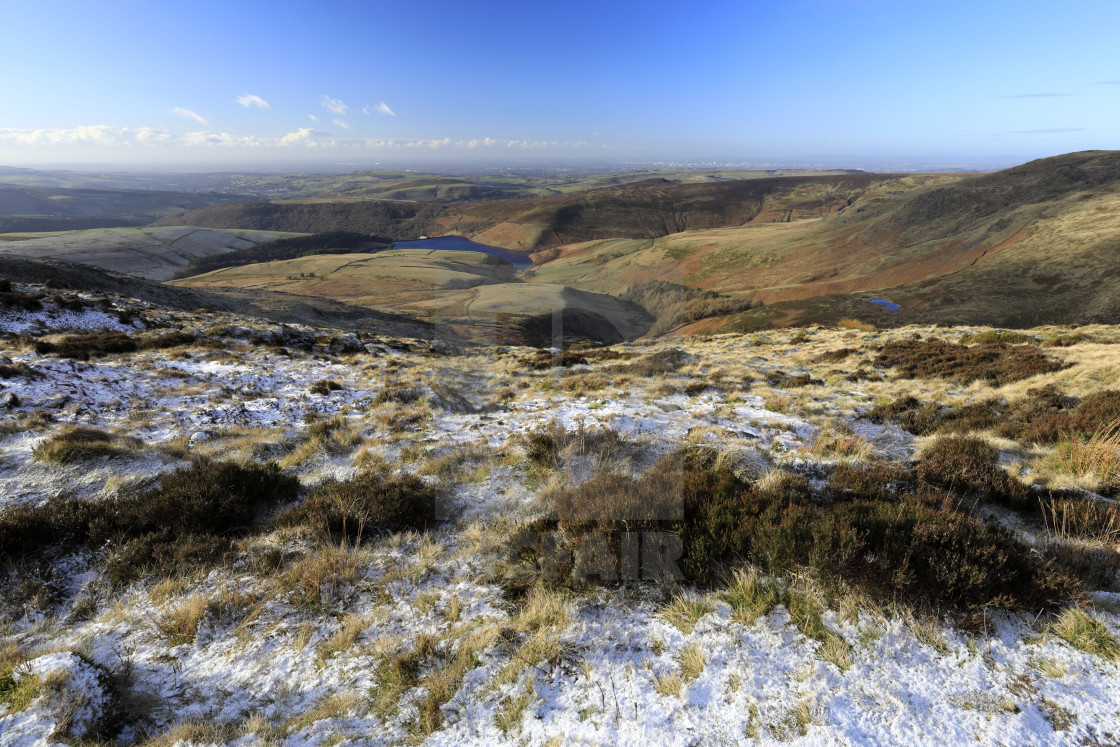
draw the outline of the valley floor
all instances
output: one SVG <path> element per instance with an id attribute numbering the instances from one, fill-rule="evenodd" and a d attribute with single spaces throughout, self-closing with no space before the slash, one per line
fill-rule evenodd
<path id="1" fill-rule="evenodd" d="M 793 599 L 810 599 L 818 622 L 810 624 L 787 601 L 749 612 L 733 596 L 753 571 L 702 588 L 666 581 L 590 584 L 520 583 L 510 538 L 549 513 L 551 498 L 606 471 L 637 477 L 682 446 L 711 451 L 753 480 L 788 472 L 821 492 L 840 463 L 909 465 L 931 441 L 867 411 L 907 395 L 955 408 L 996 399 L 1011 403 L 1050 383 L 1072 398 L 1120 387 L 1120 328 L 1084 327 L 1072 345 L 1039 348 L 1066 367 L 1007 384 L 898 377 L 875 359 L 877 346 L 915 339 L 954 341 L 981 330 L 957 328 L 878 330 L 819 328 L 620 345 L 567 360 L 524 348 L 453 349 L 449 345 L 270 326 L 218 314 L 181 314 L 118 298 L 70 309 L 0 310 L 0 418 L 0 518 L 66 498 L 98 502 L 155 489 L 168 474 L 204 459 L 254 465 L 275 460 L 303 495 L 374 469 L 390 477 L 412 474 L 438 490 L 441 520 L 432 528 L 327 540 L 305 525 L 266 524 L 267 530 L 241 528 L 223 560 L 172 574 L 148 565 L 124 583 L 107 578 L 103 548 L 53 548 L 44 561 L 6 554 L 0 606 L 0 746 L 119 741 L 157 744 L 770 744 L 1113 744 L 1120 741 L 1120 658 L 1107 643 L 1120 633 L 1120 584 L 1083 584 L 1086 605 L 1104 644 L 1075 646 L 1048 615 L 988 610 L 980 627 L 867 598 L 826 593 L 808 579 L 752 577 L 758 584 L 787 584 Z M 983 429 L 1008 474 L 1039 486 L 1075 488 L 1107 503 L 1111 476 L 1062 469 L 1051 446 L 1022 443 Z M 98 332 L 150 341 L 133 351 L 67 359 L 35 344 Z M 976 510 L 1041 553 L 1060 539 L 1050 528 L 994 504 Z M 61 452 L 67 433 L 93 438 L 97 451 Z M 1116 553 L 1115 534 L 1076 541 Z M 1027 332 L 1037 341 L 1071 333 L 1049 327 Z"/>

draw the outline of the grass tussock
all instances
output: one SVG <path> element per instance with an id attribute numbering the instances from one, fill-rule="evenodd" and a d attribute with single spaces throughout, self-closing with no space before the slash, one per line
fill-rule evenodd
<path id="1" fill-rule="evenodd" d="M 0 704 L 6 706 L 8 713 L 18 713 L 27 707 L 37 694 L 37 688 L 33 677 L 16 678 L 15 671 L 30 658 L 14 642 L 5 642 L 0 645 Z"/>
<path id="2" fill-rule="evenodd" d="M 1111 634 L 1103 623 L 1082 609 L 1076 608 L 1068 608 L 1061 613 L 1055 621 L 1046 629 L 1049 633 L 1064 640 L 1072 646 L 1087 653 L 1099 656 L 1109 661 L 1120 661 L 1120 642 Z"/>
<path id="3" fill-rule="evenodd" d="M 660 612 L 660 617 L 668 623 L 687 635 L 691 633 L 696 624 L 706 615 L 713 611 L 713 605 L 702 597 L 677 593 Z"/>
<path id="4" fill-rule="evenodd" d="M 845 318 L 837 321 L 836 326 L 841 329 L 868 331 L 877 331 L 877 327 L 870 323 L 854 318 Z"/>
<path id="5" fill-rule="evenodd" d="M 61 430 L 38 445 L 33 451 L 33 459 L 52 464 L 64 465 L 94 459 L 121 456 L 126 454 L 137 446 L 137 441 L 123 439 L 118 436 L 99 429 L 77 426 L 64 426 Z"/>
<path id="6" fill-rule="evenodd" d="M 155 622 L 155 626 L 168 640 L 171 645 L 175 646 L 193 643 L 197 634 L 199 626 L 204 619 L 213 612 L 214 606 L 210 599 L 203 595 L 193 595 L 173 607 Z"/>
<path id="7" fill-rule="evenodd" d="M 894 368 L 897 377 L 905 379 L 934 378 L 951 380 L 964 384 L 979 381 L 1002 384 L 1060 370 L 1063 364 L 1048 357 L 1040 351 L 1036 345 L 1010 345 L 1000 342 L 985 342 L 970 346 L 951 344 L 938 339 L 920 340 L 913 339 L 888 343 L 882 347 L 876 361 L 877 365 Z"/>
<path id="8" fill-rule="evenodd" d="M 1044 457 L 1035 464 L 1036 471 L 1052 476 L 1050 482 L 1063 482 L 1060 476 L 1072 476 L 1074 484 L 1099 491 L 1110 492 L 1120 488 L 1120 419 L 1094 432 L 1087 440 L 1071 437 L 1064 438 L 1056 443 L 1052 453 Z"/>

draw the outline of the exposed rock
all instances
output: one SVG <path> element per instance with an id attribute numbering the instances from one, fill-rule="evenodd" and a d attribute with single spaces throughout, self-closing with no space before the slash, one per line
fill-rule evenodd
<path id="1" fill-rule="evenodd" d="M 366 352 L 366 348 L 356 334 L 352 333 L 345 333 L 332 337 L 327 344 L 327 350 L 330 354 L 335 355 L 350 353 Z"/>

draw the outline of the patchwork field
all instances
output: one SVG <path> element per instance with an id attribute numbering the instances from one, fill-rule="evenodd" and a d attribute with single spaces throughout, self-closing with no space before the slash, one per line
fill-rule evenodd
<path id="1" fill-rule="evenodd" d="M 962 743 L 976 740 L 1020 744 L 1111 743 L 1120 732 L 1120 514 L 1120 329 L 1112 326 L 995 328 L 914 326 L 881 331 L 854 319 L 835 325 L 554 350 L 505 346 L 470 346 L 255 321 L 241 314 L 171 309 L 122 297 L 15 283 L 0 292 L 0 555 L 0 741 L 171 744 L 517 744 Z"/>

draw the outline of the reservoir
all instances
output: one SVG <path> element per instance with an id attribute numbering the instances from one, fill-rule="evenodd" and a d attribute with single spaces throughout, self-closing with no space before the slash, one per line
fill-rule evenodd
<path id="1" fill-rule="evenodd" d="M 884 307 L 890 311 L 900 311 L 901 307 L 898 305 L 889 301 L 883 300 L 870 300 L 870 302 L 876 304 L 880 305 Z"/>
<path id="2" fill-rule="evenodd" d="M 466 238 L 457 236 L 445 236 L 447 237 L 428 238 L 409 241 L 394 241 L 394 249 L 424 249 L 480 252 L 507 260 L 518 270 L 524 270 L 532 264 L 528 254 L 474 242 Z"/>

